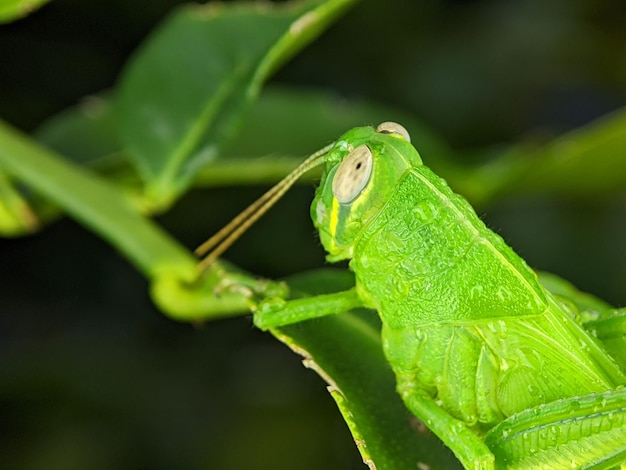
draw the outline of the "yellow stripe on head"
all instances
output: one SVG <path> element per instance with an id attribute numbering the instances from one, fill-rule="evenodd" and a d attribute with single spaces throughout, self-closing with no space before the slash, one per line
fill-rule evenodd
<path id="1" fill-rule="evenodd" d="M 339 214 L 339 203 L 336 198 L 333 197 L 329 225 L 330 234 L 334 243 L 335 238 L 338 224 Z"/>

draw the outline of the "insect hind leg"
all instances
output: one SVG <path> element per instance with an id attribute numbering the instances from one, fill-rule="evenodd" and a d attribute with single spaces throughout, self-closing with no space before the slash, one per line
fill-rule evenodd
<path id="1" fill-rule="evenodd" d="M 585 468 L 610 469 L 626 462 L 626 388 L 560 400 L 523 411 L 510 417 L 490 430 L 485 437 L 485 441 L 496 457 L 498 463 L 509 468 L 538 468 L 547 467 L 555 469 Z"/>

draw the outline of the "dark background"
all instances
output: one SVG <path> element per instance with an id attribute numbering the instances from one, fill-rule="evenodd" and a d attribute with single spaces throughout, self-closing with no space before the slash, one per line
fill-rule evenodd
<path id="1" fill-rule="evenodd" d="M 249 317 L 217 321 L 198 328 L 168 320 L 151 305 L 145 280 L 108 245 L 67 218 L 53 224 L 35 236 L 0 241 L 0 467 L 23 469 L 272 469 L 365 468 L 322 380 L 301 366 L 298 358 L 274 339 L 253 329 Z M 619 0 L 435 1 L 365 0 L 273 78 L 274 83 L 325 88 L 347 99 L 355 98 L 381 102 L 415 114 L 457 149 L 479 149 L 538 136 L 549 137 L 584 124 L 626 104 L 626 6 Z M 112 87 L 127 57 L 176 2 L 57 0 L 24 20 L 0 27 L 0 117 L 29 132 L 47 118 L 91 93 Z M 553 199 L 531 196 L 503 201 L 485 209 L 484 217 L 532 266 L 555 272 L 615 304 L 626 305 L 626 196 L 617 194 L 610 199 Z M 228 258 L 257 274 L 276 277 L 323 265 L 324 255 L 307 215 L 313 187 L 305 185 L 298 187 L 229 252 Z M 260 193 L 264 188 L 227 188 L 192 192 L 158 221 L 189 247 L 196 245 Z"/>

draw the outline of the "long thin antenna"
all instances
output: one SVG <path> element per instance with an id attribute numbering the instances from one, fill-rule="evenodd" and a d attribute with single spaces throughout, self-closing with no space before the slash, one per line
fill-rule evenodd
<path id="1" fill-rule="evenodd" d="M 334 144 L 330 144 L 310 156 L 295 169 L 233 219 L 225 226 L 195 250 L 196 255 L 201 256 L 207 254 L 199 263 L 198 267 L 201 271 L 214 262 L 222 254 L 254 223 L 273 206 L 302 175 L 323 162 L 323 156 L 327 154 Z"/>

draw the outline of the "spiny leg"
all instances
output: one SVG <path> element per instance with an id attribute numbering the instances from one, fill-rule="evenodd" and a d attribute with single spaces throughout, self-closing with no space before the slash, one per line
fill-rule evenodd
<path id="1" fill-rule="evenodd" d="M 550 468 L 555 469 L 612 469 L 626 462 L 626 389 L 621 389 L 560 400 L 523 411 L 510 417 L 490 430 L 484 440 L 495 455 L 498 463 L 508 469 Z"/>

